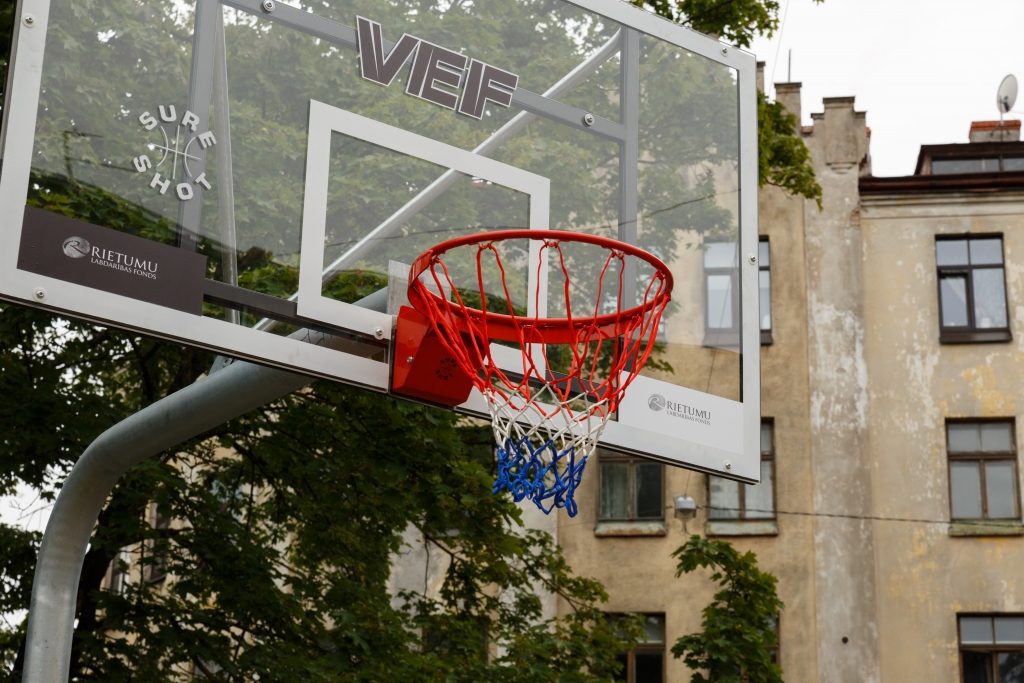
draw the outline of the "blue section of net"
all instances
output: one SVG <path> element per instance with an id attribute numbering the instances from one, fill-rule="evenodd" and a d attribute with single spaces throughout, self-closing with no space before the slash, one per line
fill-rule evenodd
<path id="1" fill-rule="evenodd" d="M 550 439 L 537 448 L 531 443 L 529 437 L 525 436 L 517 442 L 508 437 L 503 444 L 498 443 L 498 470 L 492 492 L 496 494 L 503 490 L 508 490 L 516 503 L 528 498 L 547 514 L 557 508 L 564 508 L 570 517 L 575 517 L 578 512 L 574 494 L 580 483 L 587 460 L 587 455 L 576 462 L 576 449 L 574 445 L 560 451 Z M 546 500 L 551 502 L 545 507 Z"/>

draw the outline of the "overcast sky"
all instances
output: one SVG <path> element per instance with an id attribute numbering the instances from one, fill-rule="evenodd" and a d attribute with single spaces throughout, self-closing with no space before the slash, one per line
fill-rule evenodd
<path id="1" fill-rule="evenodd" d="M 825 0 L 820 5 L 808 0 L 780 0 L 780 20 L 785 15 L 785 23 L 772 39 L 757 39 L 750 48 L 765 65 L 765 79 L 771 98 L 775 95 L 770 83 L 787 81 L 787 53 L 792 48 L 792 81 L 802 82 L 803 123 L 809 126 L 811 112 L 822 112 L 822 97 L 855 95 L 857 111 L 867 111 L 867 125 L 872 129 L 871 150 L 874 176 L 912 175 L 920 144 L 967 142 L 970 121 L 997 119 L 996 92 L 1003 77 L 1012 72 L 1022 83 L 1022 95 L 1014 109 L 1024 111 L 1024 0 Z M 1012 113 L 1006 118 L 1023 118 L 1020 114 Z"/>

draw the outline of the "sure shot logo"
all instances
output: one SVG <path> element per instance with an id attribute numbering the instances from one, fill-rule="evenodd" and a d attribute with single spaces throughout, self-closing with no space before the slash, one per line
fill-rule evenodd
<path id="1" fill-rule="evenodd" d="M 711 424 L 711 410 L 700 410 L 684 404 L 670 401 L 660 394 L 652 394 L 648 400 L 648 406 L 652 411 L 657 412 L 665 411 L 668 415 L 710 426 Z"/>
<path id="2" fill-rule="evenodd" d="M 74 259 L 90 256 L 90 262 L 97 265 L 114 269 L 155 280 L 159 264 L 155 261 L 140 259 L 127 254 L 90 245 L 88 241 L 81 237 L 73 236 L 63 240 L 62 250 L 65 255 Z"/>

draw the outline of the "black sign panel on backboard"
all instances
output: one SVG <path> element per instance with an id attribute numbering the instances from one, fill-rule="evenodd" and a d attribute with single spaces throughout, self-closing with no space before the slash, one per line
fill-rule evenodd
<path id="1" fill-rule="evenodd" d="M 198 315 L 202 314 L 203 284 L 207 258 L 191 252 L 32 207 L 26 207 L 18 264 L 19 269 Z"/>

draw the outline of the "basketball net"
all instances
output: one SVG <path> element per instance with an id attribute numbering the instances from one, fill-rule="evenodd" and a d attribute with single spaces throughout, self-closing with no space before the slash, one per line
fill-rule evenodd
<path id="1" fill-rule="evenodd" d="M 516 503 L 528 498 L 546 513 L 563 507 L 571 517 L 579 511 L 574 497 L 589 457 L 594 453 L 605 425 L 617 408 L 625 390 L 654 350 L 660 320 L 669 299 L 673 280 L 665 264 L 646 252 L 613 240 L 575 233 L 534 230 L 516 230 L 487 233 L 444 243 L 416 258 L 410 275 L 409 298 L 413 306 L 431 321 L 432 330 L 487 401 L 497 448 L 497 473 L 492 492 L 509 491 Z M 558 266 L 564 275 L 565 319 L 518 315 L 514 312 L 499 251 L 495 245 L 503 240 L 525 238 L 542 242 L 536 274 L 539 280 L 545 260 Z M 493 255 L 499 269 L 507 315 L 467 307 L 463 297 L 469 293 L 456 287 L 442 258 L 447 251 L 460 246 L 476 247 L 478 293 L 484 308 L 487 304 L 482 265 L 483 254 Z M 561 245 L 565 242 L 587 242 L 603 248 L 608 252 L 595 287 L 594 310 L 588 315 L 574 317 L 570 297 L 571 272 Z M 647 282 L 640 305 L 623 311 L 622 292 L 626 259 L 634 255 L 654 265 L 654 275 Z M 515 371 L 496 362 L 490 341 L 513 342 L 522 354 Z M 599 314 L 609 303 L 603 292 L 606 274 L 619 281 L 612 313 Z M 451 290 L 454 301 L 434 293 Z M 533 310 L 541 310 L 538 286 Z"/>

